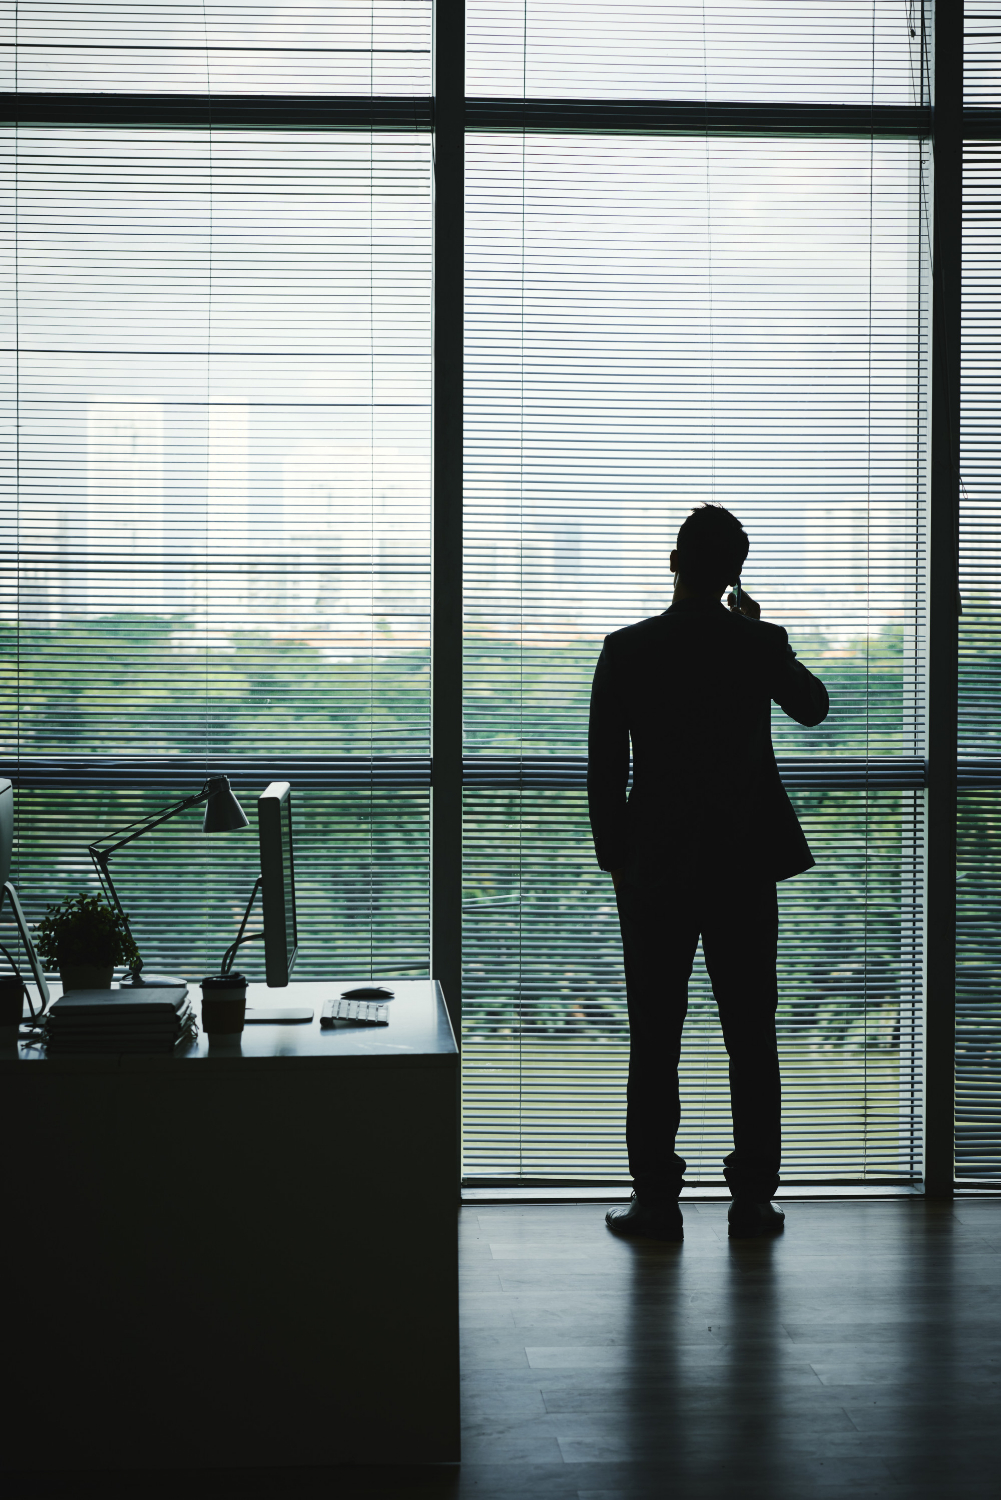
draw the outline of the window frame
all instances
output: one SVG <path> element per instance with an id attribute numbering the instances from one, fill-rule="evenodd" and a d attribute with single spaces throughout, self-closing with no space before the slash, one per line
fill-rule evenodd
<path id="1" fill-rule="evenodd" d="M 478 774 L 462 757 L 462 549 L 464 143 L 467 132 L 481 130 L 670 131 L 901 136 L 929 138 L 934 158 L 930 513 L 927 756 L 882 769 L 905 786 L 923 785 L 927 800 L 925 975 L 925 1189 L 929 1196 L 948 1198 L 954 1193 L 956 878 L 957 772 L 966 786 L 991 785 L 991 767 L 957 763 L 958 631 L 959 371 L 963 141 L 1001 139 L 1001 108 L 963 108 L 963 4 L 935 5 L 933 32 L 920 37 L 935 89 L 927 104 L 904 106 L 709 104 L 672 100 L 469 99 L 465 92 L 465 0 L 434 0 L 431 96 L 196 95 L 7 93 L 0 96 L 0 116 L 5 123 L 226 129 L 417 130 L 431 133 L 434 177 L 433 284 L 433 357 L 431 873 L 431 971 L 442 984 L 457 1037 L 461 1031 L 462 776 Z M 21 761 L 16 772 L 22 786 L 80 785 L 94 770 L 53 762 Z M 879 770 L 855 762 L 810 768 L 826 788 L 851 785 Z M 566 777 L 560 764 L 524 766 L 497 768 L 523 782 L 525 774 Z M 310 761 L 311 777 L 336 784 L 342 768 Z M 103 768 L 108 774 L 152 769 L 116 763 Z"/>

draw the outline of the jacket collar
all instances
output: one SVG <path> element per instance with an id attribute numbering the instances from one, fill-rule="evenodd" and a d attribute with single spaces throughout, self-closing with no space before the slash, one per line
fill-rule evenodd
<path id="1" fill-rule="evenodd" d="M 730 613 L 721 601 L 689 597 L 673 603 L 663 614 L 709 614 L 718 611 L 728 614 Z"/>

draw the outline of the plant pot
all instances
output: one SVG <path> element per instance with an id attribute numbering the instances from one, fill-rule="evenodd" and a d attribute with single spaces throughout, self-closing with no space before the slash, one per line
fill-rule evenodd
<path id="1" fill-rule="evenodd" d="M 110 989 L 115 965 L 110 964 L 78 964 L 60 965 L 60 976 L 64 993 L 71 990 L 90 989 Z"/>

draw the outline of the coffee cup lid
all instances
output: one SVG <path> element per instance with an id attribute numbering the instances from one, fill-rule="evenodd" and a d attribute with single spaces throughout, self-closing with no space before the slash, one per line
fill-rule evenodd
<path id="1" fill-rule="evenodd" d="M 201 990 L 220 991 L 242 989 L 246 988 L 247 982 L 246 976 L 238 972 L 232 972 L 224 974 L 204 976 L 201 981 Z"/>

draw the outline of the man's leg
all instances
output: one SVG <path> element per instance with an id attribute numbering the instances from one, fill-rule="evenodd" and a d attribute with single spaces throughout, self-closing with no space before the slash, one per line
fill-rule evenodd
<path id="1" fill-rule="evenodd" d="M 626 1135 L 630 1170 L 640 1203 L 678 1199 L 686 1164 L 674 1151 L 680 1116 L 678 1075 L 682 1030 L 687 1008 L 687 987 L 698 942 L 698 924 L 691 893 L 681 883 L 628 864 L 620 879 L 617 898 L 624 953 L 630 1037 Z"/>
<path id="2" fill-rule="evenodd" d="M 735 1151 L 725 1161 L 725 1174 L 734 1197 L 760 1203 L 769 1201 L 778 1187 L 781 1152 L 781 1092 L 775 1027 L 778 917 L 776 889 L 773 880 L 748 877 L 723 886 L 714 882 L 705 899 L 702 929 L 703 949 L 719 1011 L 728 1058 Z"/>

